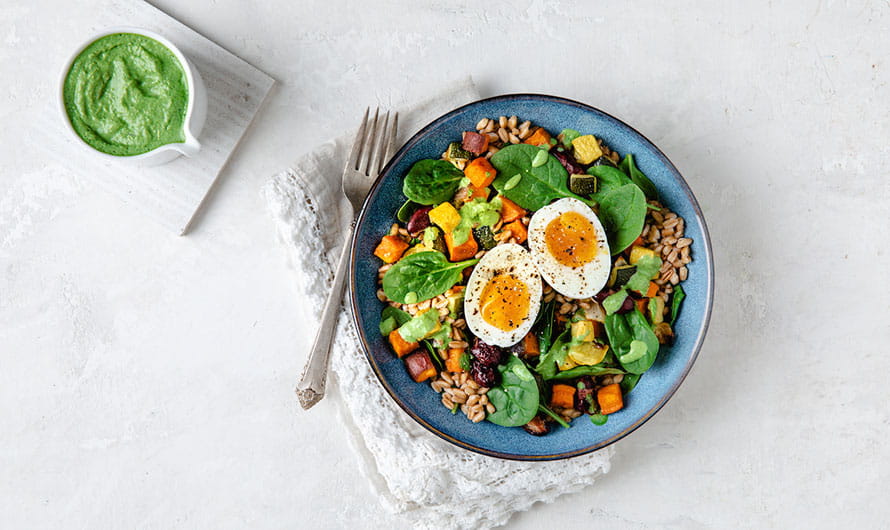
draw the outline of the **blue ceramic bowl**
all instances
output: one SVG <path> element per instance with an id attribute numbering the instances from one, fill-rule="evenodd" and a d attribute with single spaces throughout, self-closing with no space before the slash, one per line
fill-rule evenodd
<path id="1" fill-rule="evenodd" d="M 349 281 L 353 316 L 367 359 L 387 392 L 415 420 L 436 435 L 463 448 L 490 456 L 520 460 L 547 460 L 571 457 L 597 450 L 626 436 L 655 414 L 676 391 L 695 361 L 707 329 L 713 297 L 713 267 L 710 241 L 701 210 L 688 185 L 675 167 L 660 150 L 636 130 L 612 116 L 585 104 L 552 96 L 520 94 L 495 97 L 475 102 L 456 109 L 435 120 L 412 137 L 395 155 L 374 184 L 359 216 L 354 237 Z M 393 354 L 378 329 L 383 304 L 376 298 L 378 260 L 372 253 L 381 236 L 387 233 L 405 199 L 401 192 L 403 175 L 420 159 L 438 158 L 450 142 L 460 139 L 462 131 L 474 130 L 480 118 L 516 115 L 552 132 L 570 128 L 595 135 L 621 154 L 633 153 L 638 166 L 658 187 L 663 203 L 686 220 L 685 234 L 694 240 L 688 279 L 682 284 L 687 296 L 675 327 L 676 341 L 672 347 L 662 347 L 657 361 L 627 397 L 624 409 L 610 416 L 605 426 L 594 426 L 585 415 L 575 420 L 570 429 L 556 428 L 550 434 L 540 437 L 530 435 L 521 428 L 507 428 L 484 422 L 473 424 L 462 414 L 453 414 L 441 405 L 440 398 L 428 385 L 413 382 L 400 359 Z"/>

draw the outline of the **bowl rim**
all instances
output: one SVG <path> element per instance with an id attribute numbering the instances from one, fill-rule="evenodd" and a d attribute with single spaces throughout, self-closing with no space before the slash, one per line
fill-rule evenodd
<path id="1" fill-rule="evenodd" d="M 482 455 L 517 461 L 544 461 L 566 459 L 594 452 L 617 442 L 636 430 L 654 416 L 673 396 L 686 378 L 698 357 L 708 329 L 713 306 L 714 288 L 714 269 L 711 240 L 701 207 L 685 179 L 677 168 L 658 146 L 637 130 L 622 120 L 593 106 L 563 97 L 534 93 L 512 93 L 480 99 L 455 108 L 434 119 L 411 137 L 389 160 L 373 183 L 356 218 L 354 232 L 349 242 L 351 246 L 349 261 L 349 307 L 352 320 L 364 354 L 378 380 L 396 404 L 414 420 L 436 436 L 457 446 Z M 635 422 L 614 436 L 593 445 L 572 451 L 543 455 L 527 455 L 495 451 L 479 447 L 444 433 L 422 418 L 403 402 L 383 375 L 371 352 L 370 344 L 359 321 L 358 301 L 356 297 L 355 272 L 358 229 L 364 221 L 371 201 L 376 197 L 381 183 L 395 165 L 431 130 L 441 121 L 482 103 L 511 101 L 517 99 L 530 99 L 568 105 L 585 111 L 597 113 L 614 120 L 631 131 L 650 144 L 659 158 L 679 177 L 679 185 L 689 201 L 694 213 L 702 228 L 702 234 L 706 275 L 705 311 L 692 348 L 692 354 L 682 370 L 681 374 L 659 401 Z"/>
<path id="2" fill-rule="evenodd" d="M 196 74 L 191 64 L 179 48 L 168 39 L 159 33 L 147 29 L 131 26 L 114 26 L 100 30 L 78 45 L 63 66 L 59 79 L 58 88 L 58 103 L 62 118 L 66 128 L 80 145 L 86 147 L 89 151 L 109 160 L 126 160 L 134 162 L 146 161 L 155 157 L 162 152 L 174 150 L 184 154 L 182 146 L 201 146 L 192 130 L 191 121 L 197 95 L 196 80 Z M 111 35 L 128 33 L 138 35 L 157 41 L 173 53 L 183 68 L 188 86 L 189 94 L 186 111 L 183 122 L 183 131 L 186 138 L 184 142 L 177 142 L 161 145 L 149 151 L 135 155 L 115 155 L 101 151 L 88 143 L 77 133 L 73 126 L 65 104 L 65 82 L 74 62 L 84 50 L 98 40 Z"/>

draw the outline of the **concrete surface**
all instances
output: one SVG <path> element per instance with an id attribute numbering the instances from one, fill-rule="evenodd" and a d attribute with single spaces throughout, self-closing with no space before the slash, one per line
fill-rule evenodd
<path id="1" fill-rule="evenodd" d="M 581 521 L 600 528 L 877 528 L 890 523 L 890 505 L 884 499 L 890 474 L 888 359 L 890 336 L 888 225 L 890 2 L 679 2 L 656 8 L 645 2 L 467 1 L 158 1 L 158 6 L 281 81 L 191 236 L 178 238 L 110 196 L 84 174 L 52 167 L 26 130 L 40 106 L 51 94 L 63 45 L 83 31 L 65 24 L 70 2 L 44 0 L 0 7 L 0 70 L 5 87 L 0 108 L 0 525 L 6 528 L 304 528 L 404 528 L 406 522 L 379 509 L 324 401 L 308 414 L 299 410 L 291 390 L 312 336 L 258 189 L 267 178 L 314 144 L 354 124 L 366 104 L 392 104 L 419 96 L 456 77 L 472 73 L 484 95 L 525 91 L 557 94 L 591 103 L 630 122 L 662 148 L 683 172 L 702 204 L 714 239 L 718 291 L 709 337 L 687 382 L 659 415 L 619 445 L 612 472 L 593 488 L 512 518 L 513 529 L 560 528 Z M 20 73 L 36 60 L 53 72 L 36 77 Z"/>

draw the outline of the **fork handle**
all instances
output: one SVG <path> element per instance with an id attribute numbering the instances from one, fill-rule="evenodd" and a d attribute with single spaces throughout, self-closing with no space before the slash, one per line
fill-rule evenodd
<path id="1" fill-rule="evenodd" d="M 346 238 L 331 287 L 322 312 L 322 316 L 316 336 L 302 375 L 296 387 L 296 393 L 303 408 L 307 410 L 320 401 L 324 396 L 331 348 L 340 312 L 343 291 L 347 274 L 352 236 L 355 225 L 354 220 L 346 234 Z"/>

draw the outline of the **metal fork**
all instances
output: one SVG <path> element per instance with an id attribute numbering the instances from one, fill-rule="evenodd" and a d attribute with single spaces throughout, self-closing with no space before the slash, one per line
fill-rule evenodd
<path id="1" fill-rule="evenodd" d="M 372 121 L 368 122 L 370 107 L 365 113 L 342 177 L 342 190 L 351 204 L 353 215 L 336 271 L 322 314 L 321 322 L 301 378 L 296 387 L 296 393 L 303 408 L 308 410 L 324 397 L 331 347 L 340 310 L 356 217 L 373 181 L 385 163 L 390 157 L 395 146 L 398 122 L 398 113 L 393 114 L 391 124 L 389 111 L 379 121 L 379 107 L 375 112 Z"/>

